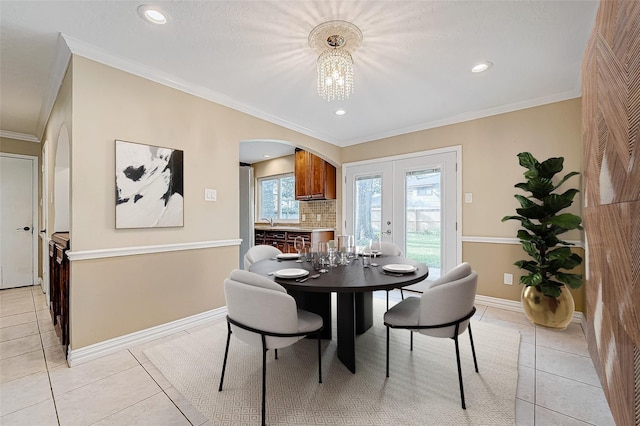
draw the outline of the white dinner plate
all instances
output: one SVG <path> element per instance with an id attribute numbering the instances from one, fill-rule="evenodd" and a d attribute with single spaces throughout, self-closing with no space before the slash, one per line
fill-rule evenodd
<path id="1" fill-rule="evenodd" d="M 278 259 L 287 260 L 292 259 L 296 259 L 300 256 L 296 253 L 283 253 L 276 256 Z"/>
<path id="2" fill-rule="evenodd" d="M 275 276 L 279 278 L 290 279 L 303 277 L 308 275 L 309 273 L 310 272 L 304 269 L 292 268 L 288 268 L 290 269 L 282 269 L 275 272 Z"/>
<path id="3" fill-rule="evenodd" d="M 382 266 L 382 269 L 389 272 L 398 273 L 410 273 L 415 271 L 416 269 L 414 266 L 406 264 L 388 264 Z"/>

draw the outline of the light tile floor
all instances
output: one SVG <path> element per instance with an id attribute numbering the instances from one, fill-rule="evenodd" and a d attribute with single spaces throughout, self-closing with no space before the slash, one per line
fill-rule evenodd
<path id="1" fill-rule="evenodd" d="M 0 291 L 0 424 L 4 426 L 17 425 L 101 425 L 210 425 L 208 421 L 195 410 L 164 378 L 143 354 L 143 350 L 160 342 L 181 336 L 195 330 L 188 330 L 80 365 L 68 368 L 53 328 L 45 298 L 38 286 Z M 531 325 L 523 314 L 484 306 L 477 306 L 476 320 L 490 322 L 517 330 L 522 334 L 516 407 L 517 425 L 614 425 L 613 420 L 587 350 L 585 337 L 579 324 L 571 324 L 566 331 L 555 331 Z M 400 300 L 399 292 L 390 292 L 392 302 Z M 384 291 L 375 297 L 385 298 Z"/>

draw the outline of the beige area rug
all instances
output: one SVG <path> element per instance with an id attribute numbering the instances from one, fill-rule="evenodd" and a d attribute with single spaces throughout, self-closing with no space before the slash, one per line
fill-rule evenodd
<path id="1" fill-rule="evenodd" d="M 267 374 L 267 424 L 307 425 L 515 425 L 515 399 L 518 373 L 519 335 L 517 331 L 478 321 L 471 322 L 480 373 L 475 373 L 467 331 L 460 338 L 461 358 L 467 410 L 461 408 L 453 340 L 414 335 L 414 352 L 409 351 L 409 331 L 391 329 L 390 379 L 385 377 L 385 328 L 382 323 L 383 301 L 374 299 L 374 326 L 356 340 L 357 373 L 353 374 L 336 358 L 336 340 L 322 342 L 323 384 L 317 382 L 317 346 L 315 340 L 306 339 L 279 351 L 279 360 L 274 360 L 273 351 L 268 351 Z M 232 336 L 223 392 L 218 391 L 226 338 L 226 322 L 221 322 L 184 337 L 163 343 L 145 350 L 146 355 L 176 389 L 197 409 L 215 425 L 259 425 L 261 409 L 261 350 L 247 345 Z"/>

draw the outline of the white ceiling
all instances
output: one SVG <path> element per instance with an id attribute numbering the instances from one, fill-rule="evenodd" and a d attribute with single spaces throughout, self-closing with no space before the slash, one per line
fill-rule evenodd
<path id="1" fill-rule="evenodd" d="M 573 0 L 561 1 L 364 1 L 344 0 L 316 1 L 150 1 L 169 15 L 169 23 L 159 27 L 141 20 L 136 9 L 144 1 L 1 1 L 0 6 L 0 129 L 3 135 L 39 140 L 64 68 L 67 50 L 198 95 L 339 146 L 344 146 L 580 96 L 581 61 L 594 23 L 598 2 Z M 363 32 L 363 44 L 353 54 L 355 65 L 355 92 L 348 101 L 327 102 L 316 95 L 316 54 L 308 45 L 308 33 L 319 23 L 335 19 L 351 21 Z M 483 74 L 472 74 L 471 65 L 488 59 L 495 65 Z M 333 112 L 343 107 L 347 114 L 338 118 Z"/>

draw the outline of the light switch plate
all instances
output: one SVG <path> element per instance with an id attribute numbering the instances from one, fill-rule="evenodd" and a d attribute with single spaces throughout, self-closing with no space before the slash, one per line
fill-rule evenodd
<path id="1" fill-rule="evenodd" d="M 465 193 L 465 203 L 472 203 L 473 199 L 473 197 L 472 193 Z"/>
<path id="2" fill-rule="evenodd" d="M 217 191 L 214 189 L 205 188 L 205 201 L 216 201 L 217 199 Z"/>

